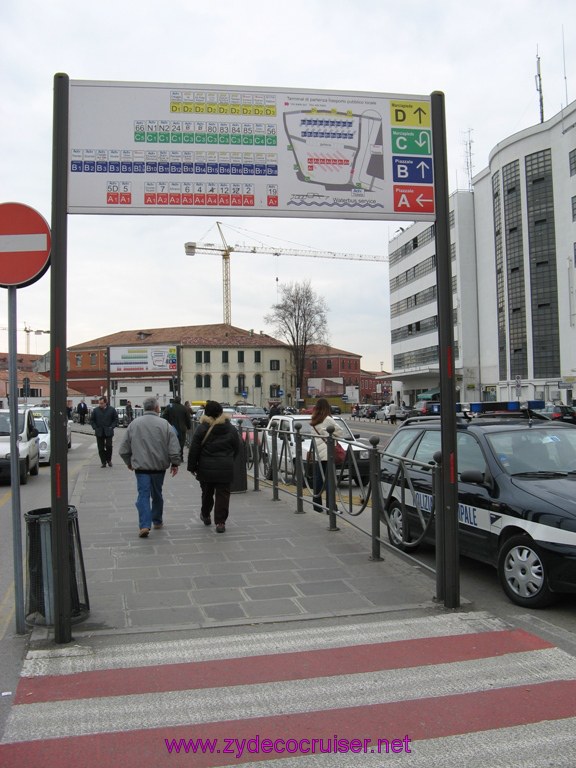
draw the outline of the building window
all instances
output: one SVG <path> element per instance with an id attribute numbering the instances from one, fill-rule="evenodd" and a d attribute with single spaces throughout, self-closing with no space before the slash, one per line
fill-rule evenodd
<path id="1" fill-rule="evenodd" d="M 203 359 L 204 363 L 210 363 L 210 355 L 211 355 L 210 351 L 204 351 L 203 354 Z"/>
<path id="2" fill-rule="evenodd" d="M 270 370 L 273 371 L 279 371 L 280 369 L 280 361 L 278 360 L 271 360 L 270 363 Z"/>
<path id="3" fill-rule="evenodd" d="M 222 388 L 224 389 L 228 389 L 229 387 L 229 376 L 228 374 L 224 374 L 223 376 L 222 374 Z"/>
<path id="4" fill-rule="evenodd" d="M 571 198 L 572 212 L 572 220 L 576 222 L 576 196 L 575 196 Z"/>
<path id="5" fill-rule="evenodd" d="M 573 150 L 569 152 L 569 162 L 570 176 L 572 176 L 576 175 L 576 149 L 573 149 Z"/>
<path id="6" fill-rule="evenodd" d="M 274 384 L 270 386 L 270 398 L 274 398 L 276 399 L 280 397 L 280 387 L 278 384 Z"/>
<path id="7" fill-rule="evenodd" d="M 75 357 L 75 363 L 76 367 L 81 367 L 82 365 L 82 354 L 76 354 Z"/>
<path id="8" fill-rule="evenodd" d="M 242 374 L 237 376 L 237 393 L 240 394 L 245 391 L 245 376 Z"/>
<path id="9" fill-rule="evenodd" d="M 201 374 L 197 374 L 196 376 L 195 374 L 195 387 L 201 389 L 203 384 L 203 378 Z"/>
<path id="10" fill-rule="evenodd" d="M 254 362 L 257 363 L 261 363 L 261 351 L 259 350 L 255 350 L 254 353 Z"/>
<path id="11" fill-rule="evenodd" d="M 318 365 L 317 360 L 313 360 L 312 363 L 311 367 L 313 371 L 316 371 L 318 367 Z"/>
<path id="12" fill-rule="evenodd" d="M 222 353 L 222 363 L 224 364 L 228 364 L 229 362 L 229 351 L 227 350 L 223 350 Z"/>
<path id="13" fill-rule="evenodd" d="M 238 354 L 237 352 L 238 357 L 237 359 L 238 363 L 244 363 L 244 351 L 242 350 L 238 350 Z"/>
<path id="14" fill-rule="evenodd" d="M 97 353 L 93 352 L 91 352 L 90 355 L 90 365 L 92 366 L 96 366 L 97 362 Z"/>
<path id="15" fill-rule="evenodd" d="M 201 364 L 202 362 L 202 352 L 203 351 L 197 350 L 195 354 L 195 360 L 196 364 Z"/>
<path id="16" fill-rule="evenodd" d="M 332 368 L 332 360 L 330 359 L 329 358 L 326 362 L 326 366 L 327 370 L 331 370 Z"/>
<path id="17" fill-rule="evenodd" d="M 120 392 L 123 393 L 127 393 L 128 389 L 128 387 L 126 386 L 120 386 L 119 389 Z"/>
<path id="18" fill-rule="evenodd" d="M 204 388 L 208 388 L 207 389 L 211 387 L 211 377 L 208 373 L 207 375 L 204 375 L 203 382 L 203 384 Z"/>
<path id="19" fill-rule="evenodd" d="M 254 378 L 254 384 L 255 388 L 262 388 L 262 378 L 261 374 L 256 374 Z"/>
<path id="20" fill-rule="evenodd" d="M 153 390 L 152 386 L 148 385 L 144 387 L 144 391 L 146 392 L 150 392 L 150 394 Z"/>

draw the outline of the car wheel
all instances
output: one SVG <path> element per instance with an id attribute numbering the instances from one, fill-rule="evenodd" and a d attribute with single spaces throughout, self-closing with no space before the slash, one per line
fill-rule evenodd
<path id="1" fill-rule="evenodd" d="M 548 585 L 548 573 L 546 563 L 539 546 L 529 536 L 514 536 L 505 542 L 499 552 L 498 565 L 498 573 L 504 592 L 513 603 L 526 608 L 541 608 L 551 604 L 555 597 Z"/>
<path id="2" fill-rule="evenodd" d="M 20 484 L 23 485 L 27 484 L 28 480 L 28 466 L 27 461 L 24 466 L 23 470 L 20 471 Z"/>
<path id="3" fill-rule="evenodd" d="M 408 545 L 411 540 L 410 532 L 408 530 L 408 538 L 405 542 L 403 538 L 403 513 L 401 505 L 396 502 L 392 502 L 388 510 L 387 518 L 384 514 L 384 521 L 387 527 L 388 539 L 393 546 L 403 551 L 414 551 L 417 547 Z"/>

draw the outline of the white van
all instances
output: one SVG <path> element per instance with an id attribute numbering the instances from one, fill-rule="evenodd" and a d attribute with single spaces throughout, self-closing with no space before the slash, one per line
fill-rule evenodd
<path id="1" fill-rule="evenodd" d="M 18 423 L 19 477 L 21 484 L 27 484 L 28 474 L 33 476 L 38 475 L 40 463 L 38 431 L 35 426 L 34 419 L 34 413 L 32 408 L 26 408 L 18 412 Z M 0 479 L 10 479 L 11 472 L 10 459 L 10 444 L 11 424 L 10 411 L 6 409 L 0 409 Z"/>

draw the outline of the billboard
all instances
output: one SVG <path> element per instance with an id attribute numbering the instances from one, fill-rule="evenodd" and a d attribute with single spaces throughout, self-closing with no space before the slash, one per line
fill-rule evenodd
<path id="1" fill-rule="evenodd" d="M 435 218 L 430 97 L 358 92 L 321 91 L 217 85 L 184 85 L 70 80 L 69 109 L 68 213 L 104 214 L 211 215 L 340 218 L 383 220 L 431 220 Z"/>
<path id="2" fill-rule="evenodd" d="M 177 372 L 177 350 L 176 346 L 161 345 L 153 346 L 109 347 L 109 370 L 111 374 L 126 373 L 168 373 L 172 374 Z"/>

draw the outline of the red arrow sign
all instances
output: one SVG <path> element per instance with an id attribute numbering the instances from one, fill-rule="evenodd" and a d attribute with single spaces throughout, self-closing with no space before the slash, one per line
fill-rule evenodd
<path id="1" fill-rule="evenodd" d="M 0 207 L 0 287 L 21 287 L 31 284 L 40 278 L 48 268 L 51 248 L 51 236 L 50 229 L 46 221 L 37 211 L 26 205 L 18 203 L 2 203 Z"/>

